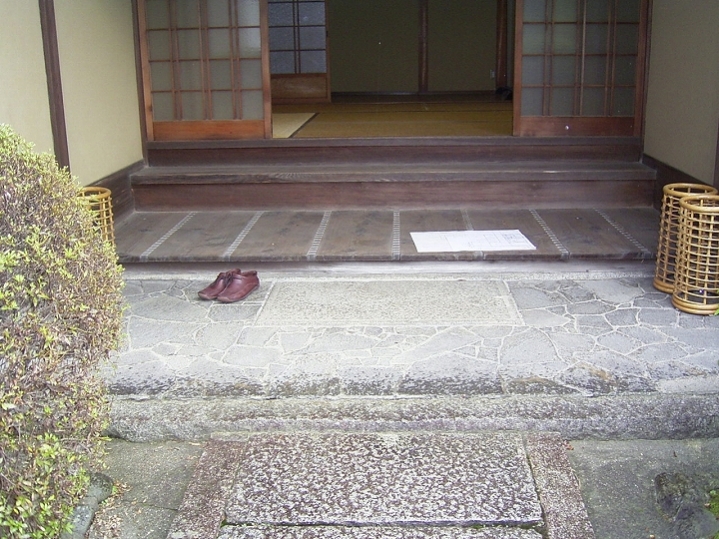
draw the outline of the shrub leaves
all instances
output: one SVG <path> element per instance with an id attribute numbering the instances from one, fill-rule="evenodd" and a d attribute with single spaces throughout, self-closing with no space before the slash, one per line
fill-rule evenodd
<path id="1" fill-rule="evenodd" d="M 91 215 L 78 198 L 78 186 L 66 170 L 59 169 L 51 155 L 37 153 L 8 127 L 0 124 L 0 471 L 0 537 L 10 539 L 55 537 L 68 526 L 70 512 L 83 493 L 88 481 L 87 469 L 100 454 L 100 435 L 107 423 L 109 411 L 107 393 L 98 371 L 110 352 L 117 349 L 122 327 L 122 278 L 113 246 L 104 241 L 93 227 Z"/>

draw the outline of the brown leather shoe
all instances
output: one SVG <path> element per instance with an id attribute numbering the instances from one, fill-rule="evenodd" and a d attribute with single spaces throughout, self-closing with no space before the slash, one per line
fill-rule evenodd
<path id="1" fill-rule="evenodd" d="M 229 271 L 220 273 L 212 284 L 200 291 L 198 295 L 201 299 L 208 300 L 214 300 L 222 293 L 230 282 L 233 275 L 241 273 L 241 269 L 237 268 Z"/>
<path id="2" fill-rule="evenodd" d="M 259 279 L 255 270 L 243 273 L 239 272 L 232 274 L 228 285 L 216 299 L 223 303 L 232 303 L 243 299 L 260 286 Z"/>

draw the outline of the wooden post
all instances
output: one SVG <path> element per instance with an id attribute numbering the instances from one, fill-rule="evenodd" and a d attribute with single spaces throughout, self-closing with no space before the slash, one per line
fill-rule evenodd
<path id="1" fill-rule="evenodd" d="M 39 9 L 48 92 L 51 126 L 53 138 L 55 157 L 60 167 L 70 168 L 69 152 L 60 69 L 59 53 L 54 4 L 54 0 L 39 0 Z"/>
<path id="2" fill-rule="evenodd" d="M 508 80 L 508 48 L 507 44 L 508 28 L 508 4 L 507 0 L 497 0 L 497 16 L 496 39 L 496 63 L 495 84 L 496 88 L 506 88 Z"/>
<path id="3" fill-rule="evenodd" d="M 419 34 L 418 38 L 419 48 L 419 78 L 418 87 L 419 93 L 427 93 L 429 89 L 428 56 L 428 22 L 429 0 L 419 0 Z"/>

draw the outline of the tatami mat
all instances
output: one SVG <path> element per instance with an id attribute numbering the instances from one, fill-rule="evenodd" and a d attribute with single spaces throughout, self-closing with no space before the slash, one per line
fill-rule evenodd
<path id="1" fill-rule="evenodd" d="M 296 138 L 356 138 L 379 137 L 402 137 L 489 136 L 512 135 L 512 102 L 503 101 L 484 101 L 410 102 L 348 102 L 273 106 L 273 118 L 306 113 L 312 113 L 312 118 L 288 135 Z M 284 138 L 278 134 L 274 138 Z"/>
<path id="2" fill-rule="evenodd" d="M 467 209 L 435 210 L 304 210 L 177 212 L 135 212 L 116 224 L 116 247 L 121 262 L 261 262 L 447 260 L 602 259 L 653 259 L 658 238 L 659 213 L 652 208 L 584 209 L 475 210 Z M 537 249 L 529 251 L 455 252 L 418 253 L 411 236 L 412 232 L 449 231 L 454 230 L 519 230 Z"/>
<path id="3" fill-rule="evenodd" d="M 294 112 L 292 113 L 273 113 L 272 118 L 273 138 L 289 138 L 316 114 L 312 112 Z"/>

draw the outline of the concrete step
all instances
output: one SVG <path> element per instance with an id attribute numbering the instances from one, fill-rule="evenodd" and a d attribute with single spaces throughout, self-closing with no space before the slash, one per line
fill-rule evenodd
<path id="1" fill-rule="evenodd" d="M 385 432 L 361 433 L 304 431 L 222 435 L 208 443 L 170 530 L 169 538 L 243 539 L 248 538 L 403 538 L 541 539 L 594 538 L 594 534 L 581 498 L 578 482 L 566 457 L 566 445 L 557 433 L 482 432 L 464 433 L 440 432 Z"/>

